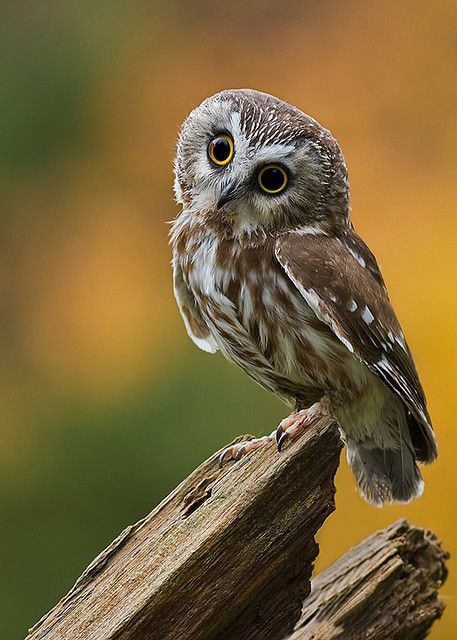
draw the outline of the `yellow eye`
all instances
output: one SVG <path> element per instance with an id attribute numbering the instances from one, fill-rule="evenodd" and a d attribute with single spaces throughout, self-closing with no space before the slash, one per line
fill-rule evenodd
<path id="1" fill-rule="evenodd" d="M 273 164 L 268 164 L 261 168 L 257 177 L 258 183 L 261 189 L 266 193 L 274 195 L 283 191 L 287 185 L 288 181 L 288 175 L 283 167 Z"/>
<path id="2" fill-rule="evenodd" d="M 209 157 L 213 163 L 219 166 L 225 166 L 231 161 L 234 155 L 234 144 L 232 138 L 227 134 L 218 134 L 210 143 L 208 147 L 208 153 Z"/>

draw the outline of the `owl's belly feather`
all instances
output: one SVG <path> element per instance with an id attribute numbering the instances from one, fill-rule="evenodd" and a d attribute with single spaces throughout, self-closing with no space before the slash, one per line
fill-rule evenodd
<path id="1" fill-rule="evenodd" d="M 305 405 L 314 402 L 325 394 L 332 396 L 336 404 L 345 403 L 367 385 L 372 375 L 316 316 L 275 259 L 273 250 L 268 244 L 253 248 L 242 248 L 231 242 L 217 239 L 213 236 L 195 246 L 190 263 L 183 268 L 189 286 L 214 339 L 223 354 L 242 368 L 258 382 L 286 400 L 297 400 Z"/>

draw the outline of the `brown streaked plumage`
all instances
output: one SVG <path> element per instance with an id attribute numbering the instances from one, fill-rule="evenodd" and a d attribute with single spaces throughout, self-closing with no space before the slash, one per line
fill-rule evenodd
<path id="1" fill-rule="evenodd" d="M 348 459 L 364 497 L 378 505 L 394 500 L 407 501 L 420 494 L 424 485 L 415 461 L 430 462 L 437 456 L 436 444 L 416 368 L 389 300 L 376 260 L 351 226 L 347 174 L 342 152 L 331 133 L 301 111 L 269 95 L 250 90 L 232 90 L 212 96 L 193 111 L 182 127 L 175 165 L 177 199 L 184 207 L 173 224 L 172 236 L 175 295 L 191 339 L 208 352 L 219 350 L 258 382 L 298 410 L 278 428 L 282 440 L 324 405 L 337 417 L 347 448 Z M 217 149 L 218 157 L 209 157 L 208 144 Z M 233 157 L 229 156 L 228 135 L 233 144 Z"/>

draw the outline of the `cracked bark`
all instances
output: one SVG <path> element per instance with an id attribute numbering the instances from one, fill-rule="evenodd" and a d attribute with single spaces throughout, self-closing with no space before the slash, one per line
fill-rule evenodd
<path id="1" fill-rule="evenodd" d="M 295 631 L 287 640 L 350 640 L 357 637 L 366 640 L 418 640 L 425 637 L 433 622 L 442 615 L 444 606 L 438 598 L 438 589 L 446 579 L 447 573 L 445 562 L 450 555 L 443 550 L 439 541 L 433 533 L 413 526 L 403 519 L 384 530 L 376 533 L 354 547 L 313 580 L 311 594 L 304 604 L 303 612 Z"/>
<path id="2" fill-rule="evenodd" d="M 333 574 L 326 572 L 315 581 L 316 589 L 306 603 L 308 613 L 300 618 L 303 600 L 310 594 L 312 566 L 318 551 L 314 536 L 334 507 L 334 477 L 338 464 L 341 445 L 337 428 L 330 418 L 323 418 L 279 455 L 273 445 L 264 447 L 235 464 L 228 464 L 220 471 L 216 465 L 217 454 L 202 464 L 144 519 L 128 528 L 92 562 L 67 595 L 31 630 L 27 640 L 238 640 L 281 640 L 285 638 L 348 638 L 353 636 L 325 635 L 319 611 L 326 612 L 339 634 L 345 623 L 336 615 L 332 603 L 348 611 L 347 621 L 358 617 L 353 604 L 363 580 L 355 577 L 352 592 L 346 587 L 338 597 L 341 580 L 349 582 L 352 574 L 347 561 Z M 444 555 L 437 561 L 435 553 L 433 579 L 426 576 L 432 560 L 423 552 L 423 583 L 404 596 L 413 619 L 418 595 L 428 593 L 420 600 L 423 619 L 433 620 L 442 610 L 436 596 L 436 585 L 444 576 Z M 370 572 L 376 574 L 370 560 L 373 556 L 370 544 L 365 558 L 363 542 L 360 546 L 360 570 L 370 586 Z M 384 576 L 386 566 L 391 568 L 392 581 L 397 579 L 394 569 L 403 559 L 400 546 L 389 555 L 379 570 Z M 323 597 L 332 586 L 334 600 Z M 363 594 L 373 597 L 367 587 Z"/>

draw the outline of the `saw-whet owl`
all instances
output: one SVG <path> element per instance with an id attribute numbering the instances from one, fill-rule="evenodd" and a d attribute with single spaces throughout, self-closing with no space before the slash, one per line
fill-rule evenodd
<path id="1" fill-rule="evenodd" d="M 437 446 L 415 364 L 387 294 L 385 283 L 373 255 L 351 224 L 347 170 L 341 149 L 331 133 L 304 112 L 270 95 L 253 90 L 225 90 L 205 100 L 187 117 L 180 132 L 175 163 L 175 194 L 182 209 L 174 221 L 171 234 L 175 296 L 190 338 L 201 348 L 212 353 L 218 350 L 264 387 L 295 407 L 297 416 L 324 401 L 340 427 L 350 465 L 362 495 L 377 506 L 392 501 L 406 502 L 423 493 L 423 481 L 416 462 L 429 463 L 437 457 Z"/>

